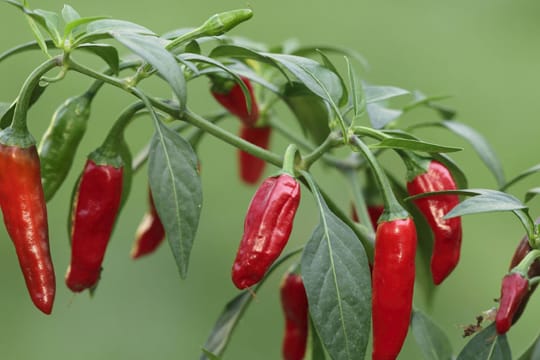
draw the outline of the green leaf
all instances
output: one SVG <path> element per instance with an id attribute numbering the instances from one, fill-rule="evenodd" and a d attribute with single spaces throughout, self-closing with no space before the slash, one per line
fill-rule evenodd
<path id="1" fill-rule="evenodd" d="M 502 185 L 501 190 L 505 190 L 509 188 L 511 186 L 525 178 L 536 173 L 540 171 L 540 164 L 531 167 L 527 169 L 510 180 L 503 186 Z"/>
<path id="2" fill-rule="evenodd" d="M 435 324 L 428 316 L 419 310 L 414 310 L 412 316 L 411 323 L 411 327 L 414 337 L 422 352 L 426 360 L 452 360 L 452 350 L 450 342 L 447 336 L 440 327 Z"/>
<path id="3" fill-rule="evenodd" d="M 69 22 L 75 21 L 81 18 L 80 14 L 72 7 L 70 5 L 64 4 L 64 6 L 62 10 L 62 16 L 66 24 L 71 23 Z"/>
<path id="4" fill-rule="evenodd" d="M 322 143 L 328 137 L 330 130 L 328 125 L 329 119 L 329 111 L 327 103 L 307 89 L 305 85 L 299 82 L 285 83 L 283 94 L 284 100 L 295 116 L 305 134 L 307 134 L 318 144 Z"/>
<path id="5" fill-rule="evenodd" d="M 362 86 L 358 82 L 355 72 L 350 62 L 347 57 L 345 59 L 347 64 L 349 83 L 351 94 L 351 99 L 353 111 L 353 119 L 351 122 L 352 126 L 356 125 L 365 109 L 365 102 L 363 90 Z"/>
<path id="6" fill-rule="evenodd" d="M 57 46 L 62 46 L 62 41 L 61 30 L 62 26 L 60 17 L 57 13 L 39 9 L 37 9 L 32 11 L 29 15 L 41 25 L 45 28 Z"/>
<path id="7" fill-rule="evenodd" d="M 395 97 L 404 95 L 409 94 L 409 91 L 397 87 L 389 86 L 380 86 L 364 85 L 364 91 L 366 99 L 366 103 L 371 103 L 378 102 L 389 99 Z"/>
<path id="8" fill-rule="evenodd" d="M 443 217 L 446 219 L 464 215 L 490 212 L 511 211 L 526 209 L 528 207 L 519 200 L 510 194 L 493 190 L 464 200 Z"/>
<path id="9" fill-rule="evenodd" d="M 510 348 L 507 341 L 506 335 L 497 335 L 495 328 L 495 324 L 494 323 L 489 326 L 474 336 L 466 345 L 457 357 L 457 360 L 512 360 Z"/>
<path id="10" fill-rule="evenodd" d="M 186 104 L 186 85 L 184 75 L 177 63 L 173 55 L 166 50 L 161 39 L 153 36 L 148 36 L 131 33 L 111 31 L 111 35 L 117 40 L 136 54 L 142 58 L 156 69 L 161 76 L 168 82 L 179 101 L 181 112 Z"/>
<path id="11" fill-rule="evenodd" d="M 82 44 L 77 47 L 78 49 L 86 51 L 94 54 L 98 56 L 104 60 L 114 74 L 117 74 L 119 70 L 119 55 L 117 49 L 113 46 L 105 44 Z"/>
<path id="12" fill-rule="evenodd" d="M 249 290 L 245 290 L 236 296 L 226 304 L 224 309 L 215 324 L 203 348 L 217 355 L 222 356 L 229 342 L 235 328 L 247 308 L 254 298 L 254 296 L 265 281 L 278 267 L 293 256 L 300 252 L 303 249 L 299 249 L 281 256 L 270 268 L 265 276 L 256 286 Z M 209 360 L 205 353 L 200 357 L 200 360 Z"/>
<path id="13" fill-rule="evenodd" d="M 325 351 L 319 335 L 312 321 L 311 318 L 309 324 L 310 328 L 309 332 L 311 341 L 311 360 L 326 360 Z"/>
<path id="14" fill-rule="evenodd" d="M 401 149 L 413 151 L 418 151 L 430 153 L 437 153 L 454 152 L 464 150 L 461 148 L 444 146 L 430 143 L 418 140 L 398 138 L 387 138 L 376 144 L 370 145 L 370 148 L 379 149 L 387 148 L 396 149 Z"/>
<path id="15" fill-rule="evenodd" d="M 455 121 L 442 121 L 441 124 L 470 143 L 481 159 L 495 177 L 499 187 L 502 187 L 505 183 L 505 178 L 501 163 L 490 145 L 482 135 L 470 127 L 462 123 Z"/>
<path id="16" fill-rule="evenodd" d="M 326 67 L 332 71 L 333 73 L 337 75 L 341 83 L 342 96 L 341 97 L 338 103 L 341 107 L 347 104 L 348 98 L 349 97 L 347 89 L 345 82 L 343 78 L 340 74 L 337 69 L 328 57 L 328 56 L 321 51 L 318 51 Z"/>
<path id="17" fill-rule="evenodd" d="M 399 110 L 388 108 L 380 104 L 376 103 L 367 104 L 367 110 L 370 121 L 372 125 L 375 129 L 382 129 L 388 124 L 395 120 L 401 116 L 403 112 Z"/>
<path id="18" fill-rule="evenodd" d="M 533 199 L 536 195 L 540 194 L 540 187 L 536 187 L 528 190 L 525 195 L 525 202 L 528 202 Z"/>
<path id="19" fill-rule="evenodd" d="M 87 17 L 74 19 L 66 24 L 64 28 L 64 37 L 67 38 L 71 34 L 75 36 L 75 37 L 79 37 L 83 35 L 86 30 L 82 25 L 85 25 L 95 21 L 106 19 L 109 17 L 103 16 L 94 16 L 92 17 Z"/>
<path id="20" fill-rule="evenodd" d="M 457 164 L 455 161 L 445 154 L 432 154 L 433 158 L 443 164 L 450 170 L 458 188 L 468 188 L 468 182 L 465 174 Z"/>
<path id="21" fill-rule="evenodd" d="M 220 360 L 220 357 L 219 357 L 207 350 L 203 348 L 202 351 L 209 360 Z"/>
<path id="22" fill-rule="evenodd" d="M 535 360 L 540 358 L 540 333 L 535 339 L 518 359 L 519 360 Z"/>
<path id="23" fill-rule="evenodd" d="M 195 238 L 202 206 L 202 188 L 200 178 L 197 171 L 197 158 L 190 144 L 175 132 L 164 125 L 160 121 L 156 121 L 156 131 L 151 142 L 148 171 L 149 181 L 158 214 L 164 226 L 168 240 L 182 278 L 186 277 L 191 249 Z"/>
<path id="24" fill-rule="evenodd" d="M 47 43 L 36 22 L 31 16 L 27 15 L 26 14 L 26 18 L 28 22 L 32 32 L 39 46 L 43 52 L 44 53 L 49 57 L 50 57 L 50 55 L 48 51 Z M 54 45 L 54 41 L 52 41 L 53 43 Z"/>
<path id="25" fill-rule="evenodd" d="M 355 233 L 340 219 L 330 211 L 308 173 L 303 172 L 303 177 L 309 182 L 311 190 L 316 197 L 320 212 L 320 222 L 314 231 L 303 252 L 301 264 L 301 272 L 308 298 L 310 314 L 327 351 L 334 360 L 348 359 L 352 360 L 363 359 L 365 354 L 369 336 L 371 315 L 371 282 L 369 268 L 365 251 Z"/>
<path id="26" fill-rule="evenodd" d="M 320 46 L 315 46 L 299 47 L 293 50 L 291 53 L 293 55 L 303 56 L 320 52 L 340 54 L 354 59 L 359 63 L 365 68 L 369 67 L 366 59 L 359 53 L 355 51 L 348 48 L 330 45 L 322 45 Z"/>
<path id="27" fill-rule="evenodd" d="M 155 35 L 155 33 L 143 26 L 128 21 L 113 19 L 104 19 L 95 21 L 89 23 L 86 29 L 86 33 L 78 38 L 74 45 L 77 45 L 83 43 L 93 42 L 93 41 L 106 38 L 111 38 L 113 32 L 117 33 L 121 32 L 130 34 L 149 35 Z"/>

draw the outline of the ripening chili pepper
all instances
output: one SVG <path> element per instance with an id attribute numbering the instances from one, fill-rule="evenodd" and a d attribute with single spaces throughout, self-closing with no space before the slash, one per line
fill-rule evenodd
<path id="1" fill-rule="evenodd" d="M 462 239 L 461 217 L 457 217 L 446 219 L 442 218 L 459 203 L 459 199 L 457 195 L 437 195 L 416 199 L 414 202 L 423 214 L 428 222 L 432 230 L 434 238 L 433 250 L 431 260 L 431 271 L 434 284 L 438 285 L 449 275 L 458 264 Z M 430 192 L 448 190 L 455 190 L 457 186 L 449 170 L 440 162 L 433 160 L 430 163 L 426 172 L 417 176 L 406 184 L 410 196 Z"/>
<path id="2" fill-rule="evenodd" d="M 155 207 L 152 195 L 150 189 L 148 191 L 148 196 L 149 210 L 144 216 L 136 232 L 136 237 L 134 245 L 131 252 L 131 257 L 135 259 L 154 252 L 163 241 L 165 237 L 165 231 Z"/>
<path id="3" fill-rule="evenodd" d="M 8 233 L 15 247 L 21 269 L 32 300 L 36 307 L 46 314 L 51 314 L 55 293 L 55 276 L 49 248 L 47 213 L 44 196 L 41 184 L 40 163 L 35 145 L 27 147 L 0 145 L 0 204 Z"/>
<path id="4" fill-rule="evenodd" d="M 308 301 L 302 279 L 299 274 L 291 273 L 287 273 L 282 281 L 280 289 L 280 294 L 282 307 L 285 317 L 285 331 L 282 346 L 283 359 L 288 360 L 299 360 L 303 359 L 306 351 L 308 332 Z"/>
<path id="5" fill-rule="evenodd" d="M 87 123 L 90 113 L 90 106 L 93 95 L 89 93 L 67 99 L 54 113 L 50 124 L 39 145 L 38 150 L 41 162 L 41 177 L 46 201 L 49 201 L 54 195 L 65 179 L 72 165 L 76 151 L 83 136 L 86 131 Z"/>
<path id="6" fill-rule="evenodd" d="M 253 197 L 249 206 L 244 223 L 244 232 L 232 270 L 232 280 L 237 288 L 243 289 L 253 285 L 261 280 L 272 263 L 279 257 L 289 238 L 292 228 L 294 217 L 300 201 L 300 185 L 292 176 L 285 174 L 267 178 L 261 185 Z"/>
<path id="7" fill-rule="evenodd" d="M 411 315 L 415 273 L 416 231 L 414 223 L 411 218 L 398 219 L 381 221 L 378 225 L 376 234 L 372 283 L 373 288 L 372 297 L 373 343 L 373 360 L 383 360 L 394 359 L 398 356 L 407 334 Z"/>
<path id="8" fill-rule="evenodd" d="M 242 150 L 238 150 L 240 176 L 243 181 L 248 184 L 253 184 L 257 183 L 263 174 L 266 165 L 265 161 Z M 245 140 L 264 149 L 268 149 L 271 132 L 271 127 L 250 127 L 242 126 L 240 130 L 240 137 Z"/>
<path id="9" fill-rule="evenodd" d="M 72 248 L 71 261 L 66 276 L 66 284 L 73 292 L 79 292 L 95 286 L 100 276 L 101 266 L 120 206 L 122 193 L 123 171 L 122 162 L 119 156 L 114 161 L 107 159 L 96 151 L 89 156 L 79 182 L 73 206 L 72 221 Z"/>
<path id="10" fill-rule="evenodd" d="M 232 114 L 238 117 L 246 127 L 253 127 L 259 118 L 259 109 L 254 95 L 253 88 L 249 79 L 245 77 L 240 77 L 247 88 L 251 99 L 251 109 L 248 109 L 248 103 L 240 85 L 231 81 L 214 82 L 211 92 L 215 99 Z"/>
<path id="11" fill-rule="evenodd" d="M 515 314 L 523 300 L 527 295 L 529 291 L 529 284 L 528 279 L 521 274 L 516 272 L 514 272 L 504 276 L 501 288 L 501 295 L 495 321 L 497 333 L 500 334 L 505 334 L 510 328 L 513 323 L 513 319 Z"/>

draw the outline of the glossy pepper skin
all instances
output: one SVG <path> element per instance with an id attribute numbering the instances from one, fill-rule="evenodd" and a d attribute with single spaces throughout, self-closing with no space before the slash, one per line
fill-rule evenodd
<path id="1" fill-rule="evenodd" d="M 373 288 L 372 297 L 373 343 L 373 360 L 383 360 L 396 359 L 401 349 L 407 334 L 411 315 L 415 272 L 415 255 L 417 242 L 415 225 L 411 218 L 406 218 L 380 222 L 377 228 L 376 234 L 372 283 Z"/>
<path id="2" fill-rule="evenodd" d="M 83 136 L 86 131 L 87 123 L 90 113 L 91 96 L 84 95 L 68 98 L 54 113 L 50 124 L 39 145 L 38 150 L 41 162 L 41 177 L 46 201 L 49 201 L 54 195 L 65 179 L 71 167 L 78 147 Z"/>
<path id="3" fill-rule="evenodd" d="M 249 127 L 253 127 L 259 118 L 259 112 L 258 105 L 255 98 L 252 85 L 249 79 L 245 77 L 240 77 L 247 88 L 251 98 L 251 112 L 248 108 L 248 104 L 241 87 L 239 84 L 235 83 L 229 88 L 217 85 L 217 84 L 212 87 L 211 92 L 214 98 L 225 108 L 232 114 L 236 116 L 240 119 L 244 126 Z"/>
<path id="4" fill-rule="evenodd" d="M 272 263 L 279 257 L 289 238 L 292 228 L 294 217 L 300 201 L 300 185 L 294 178 L 287 174 L 283 174 L 267 178 L 261 185 L 254 195 L 249 206 L 244 223 L 244 232 L 232 269 L 232 281 L 239 290 L 252 286 L 261 280 Z"/>
<path id="5" fill-rule="evenodd" d="M 434 238 L 433 250 L 431 260 L 431 270 L 433 283 L 438 285 L 450 274 L 457 265 L 459 261 L 462 237 L 461 217 L 456 217 L 449 219 L 442 219 L 448 212 L 459 203 L 459 199 L 457 195 L 438 195 L 418 199 L 414 201 L 416 205 L 426 218 L 432 230 Z M 437 161 L 432 160 L 429 165 L 427 172 L 417 176 L 411 181 L 407 183 L 407 187 L 408 191 L 411 196 L 428 192 L 448 190 L 454 190 L 458 188 L 450 172 L 444 165 Z"/>
<path id="6" fill-rule="evenodd" d="M 282 351 L 283 359 L 288 360 L 299 360 L 303 359 L 306 351 L 308 332 L 308 301 L 302 279 L 299 274 L 287 273 L 283 279 L 280 290 L 280 295 L 282 307 L 285 318 L 285 331 L 282 346 Z"/>
<path id="7" fill-rule="evenodd" d="M 21 269 L 23 273 L 27 287 L 33 302 L 39 310 L 46 314 L 51 314 L 55 295 L 55 276 L 49 248 L 47 213 L 43 191 L 41 186 L 40 165 L 36 147 L 32 146 L 25 148 L 14 146 L 0 145 L 0 204 L 8 233 L 15 247 Z"/>
<path id="8" fill-rule="evenodd" d="M 100 276 L 101 266 L 120 206 L 122 192 L 123 168 L 104 164 L 97 164 L 92 160 L 88 158 L 80 180 L 73 205 L 72 222 L 72 247 L 71 262 L 66 275 L 66 284 L 73 292 L 79 292 L 95 286 Z"/>
<path id="9" fill-rule="evenodd" d="M 495 321 L 496 329 L 498 334 L 504 334 L 509 330 L 513 323 L 514 315 L 529 292 L 529 286 L 528 279 L 521 274 L 517 273 L 511 273 L 504 276 L 502 282 L 501 295 Z"/>
<path id="10" fill-rule="evenodd" d="M 252 185 L 257 183 L 260 179 L 264 172 L 266 162 L 259 158 L 241 150 L 238 151 L 240 176 L 245 183 Z M 240 137 L 245 140 L 264 149 L 268 149 L 270 140 L 271 131 L 271 127 L 250 127 L 242 126 L 240 130 Z"/>
<path id="11" fill-rule="evenodd" d="M 136 259 L 154 252 L 164 240 L 165 236 L 165 231 L 157 212 L 150 189 L 148 191 L 148 196 L 149 210 L 144 216 L 136 232 L 136 237 L 134 245 L 131 252 L 131 258 Z"/>

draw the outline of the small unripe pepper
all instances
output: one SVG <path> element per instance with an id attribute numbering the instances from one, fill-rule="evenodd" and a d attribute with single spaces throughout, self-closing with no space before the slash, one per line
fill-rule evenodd
<path id="1" fill-rule="evenodd" d="M 253 88 L 249 79 L 245 77 L 240 77 L 247 88 L 251 99 L 251 109 L 248 109 L 248 104 L 240 85 L 231 81 L 219 82 L 215 82 L 212 87 L 211 92 L 215 99 L 232 114 L 236 116 L 240 119 L 244 126 L 249 127 L 253 127 L 259 118 L 259 109 L 254 95 Z"/>
<path id="2" fill-rule="evenodd" d="M 43 191 L 41 184 L 40 163 L 35 145 L 24 147 L 5 145 L 0 145 L 0 204 L 7 231 L 15 247 L 21 269 L 32 300 L 38 309 L 47 314 L 51 314 L 55 293 L 55 276 L 49 248 L 47 213 Z M 10 131 L 10 127 L 2 132 L 4 133 Z"/>
<path id="3" fill-rule="evenodd" d="M 434 238 L 433 250 L 431 260 L 431 271 L 434 284 L 438 285 L 450 274 L 457 265 L 459 260 L 462 237 L 461 217 L 456 217 L 448 219 L 442 219 L 446 214 L 459 203 L 459 199 L 457 195 L 437 195 L 417 199 L 413 201 L 423 214 L 428 222 L 432 230 Z M 450 172 L 444 165 L 437 161 L 433 160 L 430 163 L 426 172 L 417 176 L 406 184 L 410 196 L 429 192 L 458 189 Z"/>
<path id="4" fill-rule="evenodd" d="M 244 232 L 232 270 L 232 280 L 237 288 L 243 289 L 253 285 L 261 280 L 272 263 L 279 257 L 289 238 L 292 228 L 294 217 L 300 201 L 300 186 L 296 179 L 286 173 L 276 176 L 267 178 L 261 185 L 253 197 L 249 206 L 244 223 Z"/>
<path id="5" fill-rule="evenodd" d="M 409 217 L 404 219 L 384 220 L 379 223 L 376 232 L 374 259 L 372 278 L 373 289 L 372 296 L 373 345 L 373 360 L 385 360 L 397 358 L 407 334 L 411 315 L 415 273 L 416 231 L 413 220 Z"/>
<path id="6" fill-rule="evenodd" d="M 90 106 L 93 95 L 89 93 L 67 99 L 54 113 L 49 127 L 43 137 L 38 148 L 41 164 L 41 174 L 43 187 L 46 201 L 50 200 L 54 195 L 65 179 L 72 165 L 79 144 L 83 136 L 86 131 L 87 123 L 90 113 Z"/>
<path id="7" fill-rule="evenodd" d="M 266 162 L 259 158 L 244 151 L 240 150 L 238 151 L 240 176 L 243 181 L 248 184 L 256 184 L 264 173 Z M 240 137 L 245 140 L 264 149 L 268 150 L 271 132 L 271 127 L 266 126 L 262 127 L 250 127 L 242 126 L 240 130 Z"/>
<path id="8" fill-rule="evenodd" d="M 163 241 L 165 237 L 165 231 L 155 207 L 152 195 L 150 189 L 148 191 L 148 196 L 149 210 L 144 216 L 136 232 L 136 237 L 134 245 L 131 252 L 131 257 L 135 259 L 151 253 L 155 251 Z"/>
<path id="9" fill-rule="evenodd" d="M 280 294 L 282 307 L 285 317 L 285 330 L 282 347 L 283 360 L 299 360 L 303 359 L 306 351 L 308 332 L 308 301 L 302 279 L 299 274 L 291 273 L 287 273 L 281 283 Z"/>
<path id="10" fill-rule="evenodd" d="M 513 323 L 513 319 L 521 304 L 529 292 L 529 284 L 528 279 L 521 274 L 516 272 L 505 275 L 502 281 L 501 295 L 495 321 L 497 333 L 500 334 L 505 334 L 510 328 Z"/>

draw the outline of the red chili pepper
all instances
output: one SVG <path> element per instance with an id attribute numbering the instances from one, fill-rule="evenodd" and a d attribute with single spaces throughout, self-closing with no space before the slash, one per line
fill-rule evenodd
<path id="1" fill-rule="evenodd" d="M 284 360 L 300 360 L 304 358 L 307 343 L 308 329 L 308 302 L 307 297 L 301 276 L 299 274 L 287 273 L 282 282 L 280 292 L 282 306 L 286 322 L 282 348 L 282 352 Z"/>
<path id="2" fill-rule="evenodd" d="M 384 210 L 384 206 L 382 205 L 369 205 L 367 208 L 368 214 L 370 218 L 370 220 L 374 228 L 376 229 L 377 227 L 378 220 L 382 214 Z M 354 205 L 352 205 L 352 217 L 353 221 L 358 222 L 360 221 Z"/>
<path id="3" fill-rule="evenodd" d="M 292 228 L 294 217 L 300 201 L 300 185 L 294 178 L 286 174 L 268 178 L 263 182 L 251 200 L 244 223 L 244 233 L 234 263 L 232 271 L 232 280 L 237 288 L 243 289 L 253 285 L 261 280 L 272 263 L 279 257 L 289 238 Z"/>
<path id="4" fill-rule="evenodd" d="M 245 77 L 240 77 L 247 88 L 251 99 L 251 108 L 249 111 L 247 102 L 241 87 L 238 83 L 232 83 L 230 80 L 225 83 L 215 83 L 211 90 L 211 92 L 215 99 L 232 114 L 238 117 L 246 127 L 253 127 L 259 118 L 259 111 L 250 80 Z M 228 84 L 226 83 L 233 84 L 230 86 L 223 86 Z"/>
<path id="5" fill-rule="evenodd" d="M 434 237 L 434 242 L 431 263 L 431 269 L 433 282 L 437 285 L 441 283 L 453 270 L 458 264 L 462 239 L 462 230 L 460 217 L 456 217 L 449 219 L 443 219 L 443 216 L 459 203 L 459 199 L 457 195 L 439 195 L 421 198 L 414 201 L 417 206 L 426 218 L 432 230 Z M 429 192 L 457 189 L 456 184 L 449 170 L 441 163 L 434 160 L 430 162 L 427 172 L 417 176 L 411 181 L 407 183 L 407 188 L 410 196 Z"/>
<path id="6" fill-rule="evenodd" d="M 15 247 L 21 269 L 32 300 L 36 307 L 46 314 L 51 313 L 55 295 L 55 276 L 49 248 L 47 213 L 42 185 L 41 186 L 40 163 L 35 145 L 27 147 L 0 145 L 0 204 L 8 233 Z"/>
<path id="7" fill-rule="evenodd" d="M 517 273 L 512 273 L 505 275 L 502 281 L 501 295 L 495 321 L 496 325 L 497 334 L 505 334 L 510 328 L 513 323 L 514 316 L 520 305 L 529 292 L 529 286 L 528 279 L 521 274 Z"/>
<path id="8" fill-rule="evenodd" d="M 248 184 L 253 184 L 257 183 L 263 174 L 266 165 L 265 161 L 259 158 L 241 150 L 237 153 L 239 154 L 240 176 L 243 181 Z M 271 127 L 252 127 L 242 126 L 240 130 L 240 137 L 245 140 L 264 149 L 268 150 L 271 132 Z"/>
<path id="9" fill-rule="evenodd" d="M 155 251 L 163 241 L 165 237 L 165 231 L 155 207 L 152 195 L 149 188 L 148 193 L 149 211 L 144 216 L 137 230 L 135 242 L 131 252 L 131 257 L 135 259 L 151 253 Z"/>
<path id="10" fill-rule="evenodd" d="M 79 292 L 85 289 L 94 287 L 99 279 L 101 270 L 101 266 L 120 206 L 122 190 L 123 167 L 117 167 L 106 164 L 95 163 L 92 159 L 88 159 L 80 180 L 73 207 L 72 222 L 72 249 L 71 262 L 66 275 L 66 284 L 73 292 Z"/>
<path id="11" fill-rule="evenodd" d="M 398 356 L 407 334 L 411 315 L 415 273 L 416 231 L 412 218 L 406 218 L 380 222 L 377 228 L 376 234 L 373 271 L 372 276 L 373 291 L 372 296 L 373 344 L 373 360 L 383 360 L 394 359 Z"/>

